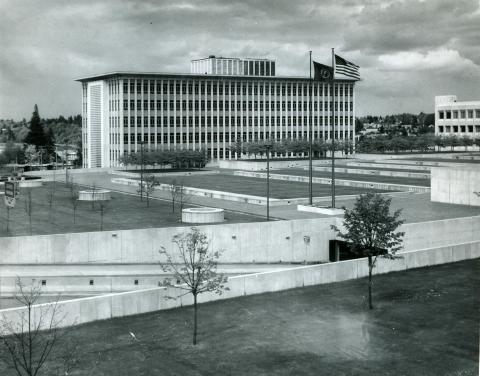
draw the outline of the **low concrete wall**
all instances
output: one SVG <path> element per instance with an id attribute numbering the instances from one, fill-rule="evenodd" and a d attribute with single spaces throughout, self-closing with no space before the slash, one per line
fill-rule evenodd
<path id="1" fill-rule="evenodd" d="M 337 282 L 365 277 L 369 271 L 365 258 L 345 261 L 301 267 L 297 268 L 232 277 L 228 281 L 229 290 L 221 295 L 207 293 L 199 296 L 200 303 L 243 296 L 283 290 L 327 283 Z M 71 326 L 89 322 L 150 312 L 184 306 L 193 304 L 190 296 L 181 296 L 185 292 L 177 288 L 158 288 L 63 301 L 57 303 L 61 314 L 65 318 L 59 326 Z M 417 250 L 401 254 L 402 258 L 393 261 L 389 260 L 379 259 L 374 274 L 379 274 L 453 262 L 480 257 L 480 242 L 460 244 L 453 246 Z M 26 311 L 24 307 L 1 310 L 0 315 L 19 330 L 20 315 Z M 34 317 L 40 317 L 42 312 L 47 324 L 52 303 L 34 306 Z"/>
<path id="2" fill-rule="evenodd" d="M 454 150 L 458 152 L 454 153 L 410 153 L 394 154 L 376 153 L 378 154 L 370 153 L 356 153 L 355 157 L 358 159 L 367 160 L 379 160 L 398 159 L 421 158 L 433 158 L 452 159 L 456 159 L 460 156 L 467 156 L 469 155 L 468 151 L 464 152 L 466 147 L 462 146 L 460 147 L 455 147 Z M 469 149 L 471 152 L 479 149 L 475 147 L 470 147 Z M 465 153 L 459 153 L 459 151 L 463 152 Z"/>
<path id="3" fill-rule="evenodd" d="M 218 162 L 218 167 L 226 169 L 246 170 L 251 171 L 255 171 L 266 170 L 267 166 L 266 158 L 265 161 L 258 161 L 236 160 L 227 160 Z M 291 168 L 289 167 L 309 166 L 309 160 L 283 160 L 279 161 L 271 158 L 270 163 L 270 168 L 272 169 Z M 315 165 L 319 165 L 331 163 L 326 158 L 321 160 L 317 160 L 311 161 Z"/>
<path id="4" fill-rule="evenodd" d="M 423 171 L 429 172 L 431 168 L 431 166 L 408 165 L 400 164 L 391 165 L 384 162 L 376 163 L 378 162 L 358 162 L 352 161 L 354 162 L 348 162 L 347 166 L 353 166 L 364 167 L 369 168 L 367 167 L 388 168 L 401 169 Z"/>
<path id="5" fill-rule="evenodd" d="M 145 170 L 144 173 L 145 176 L 152 176 L 159 177 L 180 176 L 203 175 L 207 175 L 218 174 L 219 172 L 218 170 L 198 171 L 194 171 L 162 172 L 149 172 L 149 170 Z M 117 170 L 112 170 L 107 173 L 114 175 L 127 177 L 132 178 L 140 178 L 140 170 L 137 172 L 132 172 Z"/>
<path id="6" fill-rule="evenodd" d="M 59 169 L 55 170 L 48 170 L 32 171 L 24 172 L 24 175 L 39 176 L 45 177 L 49 177 L 58 176 L 59 180 L 65 177 L 65 169 Z M 67 169 L 69 175 L 83 174 L 97 172 L 109 172 L 113 170 L 113 168 L 109 168 L 105 167 L 106 168 L 95 168 L 85 169 L 81 168 L 77 169 Z"/>
<path id="7" fill-rule="evenodd" d="M 480 166 L 476 165 L 475 166 L 449 167 L 440 167 L 432 168 L 431 175 L 431 201 L 438 202 L 476 206 L 480 206 Z"/>
<path id="8" fill-rule="evenodd" d="M 327 215 L 343 215 L 345 211 L 346 210 L 336 208 L 316 206 L 306 205 L 297 205 L 297 210 L 300 211 L 309 212 Z"/>
<path id="9" fill-rule="evenodd" d="M 355 169 L 346 167 L 339 167 L 335 166 L 335 171 L 341 173 L 359 174 L 368 175 L 380 176 L 403 177 L 413 178 L 430 179 L 430 173 L 423 173 L 403 171 L 391 171 L 381 170 L 359 169 Z M 330 172 L 332 167 L 314 167 L 313 170 L 315 171 Z"/>
<path id="10" fill-rule="evenodd" d="M 429 187 L 388 183 L 349 180 L 335 179 L 335 185 L 384 190 L 400 191 L 404 191 L 422 193 L 431 192 Z M 270 173 L 270 179 L 309 183 L 309 177 L 305 176 L 274 174 Z M 267 174 L 262 172 L 244 171 L 235 171 L 233 175 L 242 176 L 260 178 L 266 179 Z M 331 179 L 325 178 L 313 177 L 312 179 L 313 183 L 322 184 L 331 184 Z"/>
<path id="11" fill-rule="evenodd" d="M 185 195 L 213 198 L 223 200 L 252 204 L 257 205 L 266 205 L 267 201 L 265 197 L 256 196 L 220 191 L 205 189 L 190 187 L 183 187 Z M 139 182 L 138 180 L 123 178 L 114 178 L 110 180 L 112 183 L 133 186 L 138 186 Z M 284 205 L 290 203 L 285 200 L 270 198 L 270 206 Z M 172 190 L 172 186 L 169 184 L 160 184 L 154 187 L 155 190 L 160 190 L 168 192 Z"/>

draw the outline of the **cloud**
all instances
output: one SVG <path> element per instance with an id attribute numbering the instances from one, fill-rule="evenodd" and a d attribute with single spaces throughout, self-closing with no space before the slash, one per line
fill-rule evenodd
<path id="1" fill-rule="evenodd" d="M 315 61 L 331 63 L 330 51 L 333 46 L 339 54 L 360 65 L 363 81 L 359 84 L 357 114 L 373 111 L 380 113 L 397 112 L 397 106 L 413 111 L 429 109 L 433 96 L 439 93 L 450 92 L 466 99 L 478 94 L 478 68 L 480 64 L 480 45 L 478 41 L 480 14 L 478 1 L 416 0 L 296 0 L 201 0 L 160 1 L 156 0 L 86 0 L 71 2 L 24 0 L 2 0 L 0 7 L 0 118 L 20 118 L 30 116 L 34 103 L 38 103 L 43 116 L 72 115 L 80 112 L 80 87 L 75 78 L 111 71 L 122 70 L 169 72 L 189 72 L 191 59 L 211 55 L 275 58 L 277 62 L 277 75 L 308 76 L 308 51 L 312 50 Z M 418 82 L 422 82 L 422 90 L 418 90 Z"/>
<path id="2" fill-rule="evenodd" d="M 415 70 L 419 71 L 436 70 L 460 71 L 466 69 L 477 69 L 480 67 L 477 66 L 470 60 L 461 56 L 458 51 L 442 48 L 435 50 L 424 53 L 414 51 L 405 51 L 380 55 L 378 59 L 384 70 L 401 71 Z"/>

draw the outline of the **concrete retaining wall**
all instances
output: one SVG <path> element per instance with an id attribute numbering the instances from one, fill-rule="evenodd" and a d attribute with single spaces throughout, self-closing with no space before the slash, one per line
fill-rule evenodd
<path id="1" fill-rule="evenodd" d="M 431 192 L 429 187 L 388 183 L 349 180 L 335 179 L 335 185 L 384 190 L 400 191 L 404 191 L 422 193 Z M 270 174 L 270 179 L 309 183 L 309 177 L 307 176 L 286 175 L 280 174 Z M 260 178 L 266 179 L 266 173 L 249 171 L 235 171 L 233 175 L 242 176 Z M 325 178 L 313 177 L 312 179 L 313 183 L 322 184 L 331 184 L 331 179 Z"/>
<path id="2" fill-rule="evenodd" d="M 173 252 L 175 248 L 171 242 L 172 236 L 190 230 L 186 227 L 176 227 L 63 234 L 51 235 L 8 237 L 0 237 L 0 263 L 5 264 L 87 264 L 118 263 L 129 264 L 154 263 L 159 261 L 158 251 L 162 245 L 169 251 Z M 289 221 L 278 221 L 195 226 L 209 237 L 212 250 L 225 249 L 218 262 L 227 263 L 251 263 L 302 262 L 327 261 L 329 256 L 328 240 L 333 239 L 334 233 L 330 228 L 331 218 L 320 218 Z M 307 245 L 304 240 L 305 235 L 311 239 Z"/>
<path id="3" fill-rule="evenodd" d="M 248 295 L 279 291 L 289 289 L 320 284 L 337 282 L 365 277 L 368 272 L 366 258 L 346 261 L 301 267 L 270 272 L 231 277 L 228 282 L 229 290 L 220 296 L 213 294 L 203 294 L 199 296 L 199 303 Z M 177 288 L 155 288 L 151 289 L 104 295 L 100 296 L 63 301 L 58 303 L 58 308 L 65 319 L 61 322 L 61 326 L 70 326 L 100 320 L 168 309 L 193 304 L 190 296 L 181 296 L 184 291 Z M 480 257 L 480 242 L 473 242 L 460 244 L 453 246 L 417 250 L 401 254 L 402 258 L 393 261 L 380 259 L 375 270 L 375 274 L 379 274 L 453 262 Z M 1 310 L 0 315 L 19 330 L 20 315 L 26 311 L 24 307 Z M 42 304 L 34 307 L 34 317 L 40 317 L 42 311 L 47 323 L 52 304 Z"/>
<path id="4" fill-rule="evenodd" d="M 480 206 L 480 165 L 467 167 L 440 167 L 432 168 L 431 187 L 431 201 L 475 206 Z"/>
<path id="5" fill-rule="evenodd" d="M 148 264 L 159 262 L 158 251 L 162 245 L 169 251 L 174 252 L 174 247 L 171 240 L 174 235 L 188 231 L 188 226 L 178 227 L 158 228 L 45 235 L 9 237 L 0 237 L 0 264 L 44 264 L 48 265 L 63 264 Z M 334 224 L 340 227 L 343 219 L 330 217 L 313 219 L 195 226 L 211 240 L 211 248 L 215 250 L 225 250 L 218 262 L 227 263 L 259 263 L 328 261 L 329 257 L 328 241 L 335 238 L 335 234 L 329 225 Z M 480 216 L 405 224 L 400 228 L 405 231 L 404 248 L 407 251 L 424 248 L 446 246 L 467 242 L 480 241 Z M 304 240 L 310 238 L 308 243 Z"/>

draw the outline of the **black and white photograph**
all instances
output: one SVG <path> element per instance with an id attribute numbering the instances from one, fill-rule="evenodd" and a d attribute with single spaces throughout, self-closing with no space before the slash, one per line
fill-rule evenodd
<path id="1" fill-rule="evenodd" d="M 268 376 L 478 376 L 480 371 L 480 0 L 0 0 L 0 376 Z"/>

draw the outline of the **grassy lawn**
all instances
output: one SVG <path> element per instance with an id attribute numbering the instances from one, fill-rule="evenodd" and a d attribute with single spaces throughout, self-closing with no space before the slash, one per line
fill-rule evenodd
<path id="1" fill-rule="evenodd" d="M 366 306 L 366 279 L 245 297 L 201 305 L 199 311 L 199 345 L 191 346 L 192 307 L 190 307 L 87 324 L 78 327 L 70 336 L 78 341 L 77 368 L 69 375 L 331 375 L 478 375 L 479 334 L 478 323 L 480 276 L 478 272 L 480 264 L 479 259 L 374 277 L 374 310 L 369 311 Z M 4 365 L 0 361 L 0 375 L 10 375 Z M 132 339 L 128 332 L 133 332 L 138 340 Z"/>
<path id="2" fill-rule="evenodd" d="M 430 179 L 402 177 L 395 177 L 375 175 L 363 174 L 356 174 L 336 172 L 336 179 L 351 180 L 384 183 L 399 184 L 421 186 L 430 186 Z M 271 173 L 276 174 L 283 174 L 301 176 L 308 176 L 310 171 L 296 168 L 294 169 L 290 169 L 272 170 Z M 331 178 L 331 172 L 313 171 L 313 177 Z"/>
<path id="3" fill-rule="evenodd" d="M 41 187 L 32 189 L 32 234 L 44 234 L 91 231 L 100 231 L 101 225 L 101 216 L 100 207 L 98 202 L 93 209 L 90 202 L 80 201 L 76 211 L 76 224 L 73 220 L 73 208 L 70 198 L 70 190 L 62 183 L 56 182 L 55 187 L 55 197 L 50 211 L 49 196 L 54 183 L 46 183 Z M 177 226 L 181 226 L 181 214 L 178 206 L 173 214 L 171 202 L 151 199 L 149 208 L 145 201 L 141 202 L 139 196 L 117 193 L 111 193 L 112 200 L 106 203 L 103 220 L 103 230 L 112 230 Z M 26 190 L 22 189 L 17 199 L 15 208 L 10 210 L 9 232 L 6 231 L 7 223 L 7 211 L 4 204 L 0 202 L 0 236 L 30 235 L 29 218 L 25 209 L 26 198 Z M 262 221 L 262 217 L 232 212 L 226 212 L 225 217 L 228 223 Z"/>
<path id="4" fill-rule="evenodd" d="M 181 177 L 159 177 L 158 181 L 162 183 L 171 184 L 174 180 L 178 184 L 182 181 L 184 186 L 243 194 L 266 197 L 266 179 L 254 178 L 222 174 L 216 174 L 214 175 L 196 175 Z M 304 183 L 275 180 L 270 180 L 270 197 L 282 199 L 304 197 L 308 197 L 309 191 L 308 183 Z M 340 186 L 336 186 L 336 195 L 349 195 L 360 194 L 373 191 L 378 192 L 384 192 L 386 191 Z M 327 184 L 313 184 L 313 195 L 316 197 L 329 196 L 331 192 L 331 187 Z"/>

